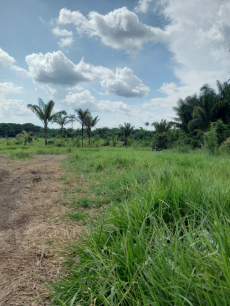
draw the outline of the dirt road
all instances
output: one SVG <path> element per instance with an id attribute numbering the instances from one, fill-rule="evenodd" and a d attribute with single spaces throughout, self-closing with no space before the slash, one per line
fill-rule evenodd
<path id="1" fill-rule="evenodd" d="M 49 246 L 52 245 L 54 237 L 58 237 L 61 229 L 63 235 L 67 236 L 74 233 L 69 233 L 69 229 L 64 230 L 60 223 L 60 219 L 56 218 L 60 213 L 61 208 L 54 205 L 57 200 L 61 183 L 58 179 L 61 173 L 59 165 L 65 156 L 49 156 L 40 156 L 30 160 L 22 161 L 10 161 L 0 155 L 0 306 L 15 306 L 22 305 L 30 300 L 35 299 L 46 292 L 46 289 L 39 279 L 55 279 L 61 273 L 60 260 L 49 250 Z M 39 306 L 49 305 L 49 301 L 45 299 L 35 301 L 28 305 Z"/>

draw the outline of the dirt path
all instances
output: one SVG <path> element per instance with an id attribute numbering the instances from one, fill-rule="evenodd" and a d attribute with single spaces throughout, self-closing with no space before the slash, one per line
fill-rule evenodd
<path id="1" fill-rule="evenodd" d="M 25 161 L 10 161 L 1 156 L 0 159 L 0 306 L 16 306 L 21 305 L 45 293 L 46 289 L 39 279 L 45 279 L 54 280 L 62 272 L 60 266 L 60 258 L 56 257 L 54 252 L 50 251 L 53 241 L 61 236 L 64 239 L 74 235 L 79 230 L 76 228 L 65 227 L 57 217 L 63 213 L 60 205 L 54 203 L 59 196 L 60 182 L 57 178 L 62 174 L 59 165 L 65 156 L 49 156 L 39 156 L 34 159 Z M 39 306 L 49 305 L 49 301 L 45 299 L 35 301 L 28 305 Z"/>

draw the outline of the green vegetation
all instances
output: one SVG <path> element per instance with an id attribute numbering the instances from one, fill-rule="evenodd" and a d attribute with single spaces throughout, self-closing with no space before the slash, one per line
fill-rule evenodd
<path id="1" fill-rule="evenodd" d="M 57 283 L 51 285 L 53 305 L 228 305 L 230 292 L 229 260 L 230 256 L 230 234 L 229 177 L 230 159 L 223 156 L 213 156 L 197 152 L 190 154 L 180 154 L 173 151 L 155 152 L 148 150 L 137 150 L 129 148 L 84 148 L 75 150 L 63 163 L 68 175 L 64 176 L 66 201 L 72 209 L 69 218 L 77 221 L 86 219 L 82 212 L 94 207 L 94 217 L 87 221 L 90 231 L 89 235 L 83 236 L 81 243 L 71 244 L 71 254 L 67 261 L 67 274 Z M 77 187 L 68 188 L 69 183 L 76 182 Z"/>
<path id="2" fill-rule="evenodd" d="M 46 105 L 39 97 L 38 101 L 38 105 L 36 105 L 28 104 L 27 106 L 32 112 L 36 114 L 36 115 L 42 122 L 44 127 L 45 145 L 47 145 L 47 140 L 48 134 L 47 136 L 48 128 L 48 123 L 50 122 L 54 122 L 54 120 L 57 120 L 58 116 L 62 115 L 66 115 L 66 112 L 64 111 L 53 113 L 53 109 L 55 104 L 51 99 Z"/>

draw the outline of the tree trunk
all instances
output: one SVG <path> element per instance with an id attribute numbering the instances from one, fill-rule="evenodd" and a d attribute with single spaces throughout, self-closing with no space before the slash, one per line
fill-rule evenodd
<path id="1" fill-rule="evenodd" d="M 45 137 L 45 147 L 47 144 L 47 126 L 44 127 Z"/>
<path id="2" fill-rule="evenodd" d="M 62 134 L 62 139 L 64 136 L 64 130 L 63 126 L 61 126 Z"/>
<path id="3" fill-rule="evenodd" d="M 90 146 L 90 131 L 88 131 L 88 146 Z"/>
<path id="4" fill-rule="evenodd" d="M 84 134 L 83 127 L 83 123 L 82 126 L 82 148 L 83 146 L 83 132 Z"/>

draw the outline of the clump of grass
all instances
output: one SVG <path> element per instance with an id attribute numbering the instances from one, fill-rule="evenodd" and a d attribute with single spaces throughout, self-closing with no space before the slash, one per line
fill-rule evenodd
<path id="1" fill-rule="evenodd" d="M 33 157 L 30 152 L 18 151 L 13 151 L 15 152 L 10 152 L 7 156 L 8 159 L 21 159 L 26 160 L 24 159 L 29 159 L 33 158 Z"/>
<path id="2" fill-rule="evenodd" d="M 67 217 L 71 219 L 72 220 L 82 221 L 86 222 L 85 221 L 87 217 L 87 213 L 79 211 L 75 211 L 73 212 L 69 212 L 67 213 Z"/>

